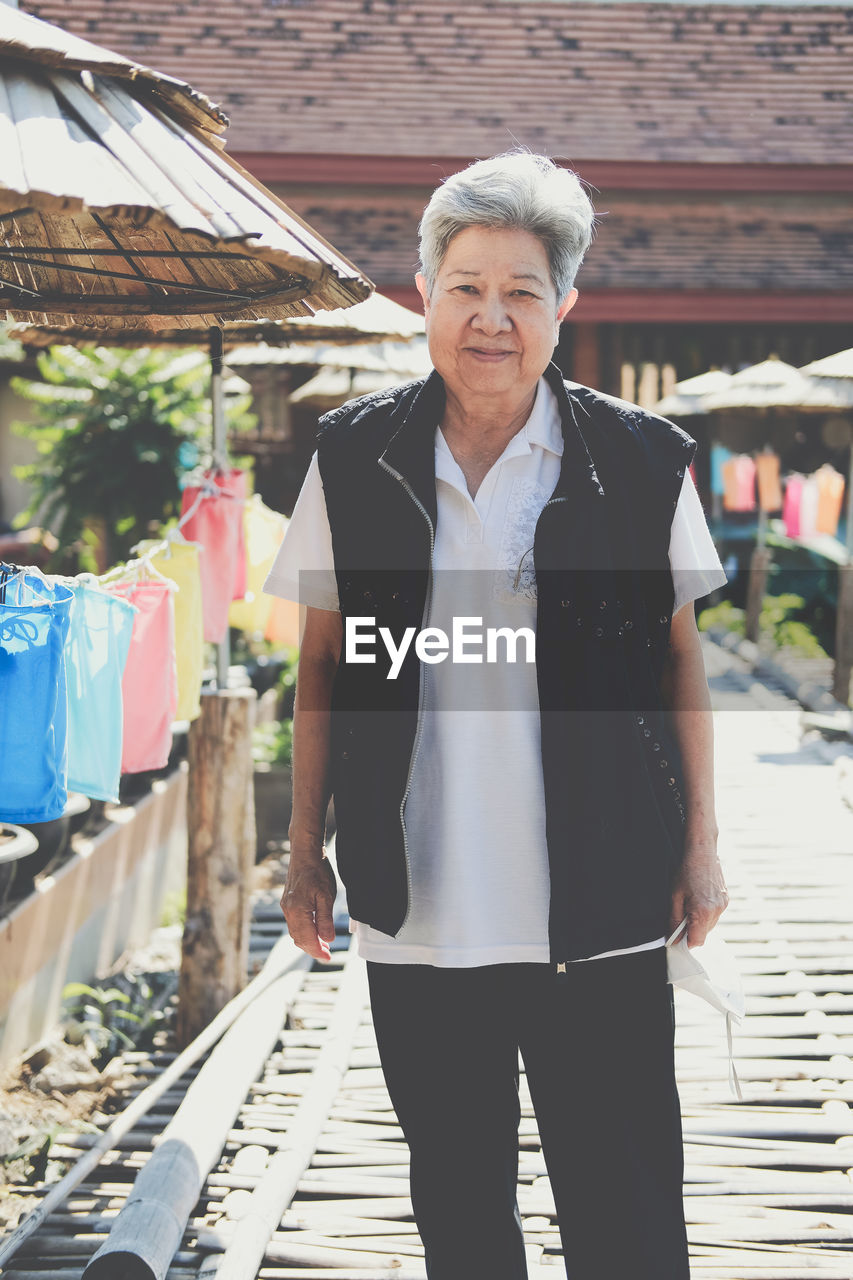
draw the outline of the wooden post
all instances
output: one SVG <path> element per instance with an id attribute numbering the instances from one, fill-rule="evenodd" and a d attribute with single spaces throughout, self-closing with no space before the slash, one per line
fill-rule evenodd
<path id="1" fill-rule="evenodd" d="M 850 684 L 853 667 L 853 561 L 838 567 L 838 593 L 835 641 L 835 658 L 833 672 L 833 696 L 846 706 L 850 704 Z"/>
<path id="2" fill-rule="evenodd" d="M 768 572 L 772 557 L 768 548 L 760 543 L 754 548 L 750 561 L 746 608 L 746 639 L 757 643 L 759 639 L 759 620 L 765 594 Z"/>
<path id="3" fill-rule="evenodd" d="M 256 846 L 251 746 L 256 696 L 255 689 L 203 691 L 200 716 L 192 723 L 189 736 L 187 913 L 183 937 L 178 1004 L 177 1036 L 180 1047 L 190 1043 L 246 982 L 248 961 L 250 882 Z"/>
<path id="4" fill-rule="evenodd" d="M 846 534 L 847 563 L 839 566 L 838 581 L 836 629 L 835 638 L 835 658 L 833 674 L 833 695 L 846 706 L 850 704 L 850 682 L 853 665 L 853 446 L 851 446 L 848 464 L 847 489 Z"/>

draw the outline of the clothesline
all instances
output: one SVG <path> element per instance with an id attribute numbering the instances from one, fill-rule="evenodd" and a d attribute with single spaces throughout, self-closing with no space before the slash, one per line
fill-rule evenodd
<path id="1" fill-rule="evenodd" d="M 0 819 L 11 822 L 44 822 L 61 815 L 70 788 L 92 798 L 117 802 L 120 774 L 164 768 L 171 749 L 173 724 L 192 720 L 199 714 L 206 640 L 217 640 L 229 624 L 283 644 L 296 643 L 297 621 L 275 609 L 278 602 L 262 593 L 262 586 L 288 521 L 255 498 L 246 498 L 244 473 L 232 471 L 225 477 L 228 488 L 205 476 L 199 485 L 185 490 L 179 523 L 162 537 L 137 543 L 134 557 L 102 574 L 47 575 L 35 566 L 0 565 L 0 782 Z M 212 571 L 204 578 L 201 568 L 203 551 Z"/>
<path id="2" fill-rule="evenodd" d="M 795 470 L 782 476 L 780 458 L 773 450 L 765 449 L 752 455 L 745 453 L 732 453 L 722 445 L 714 444 L 711 450 L 711 492 L 722 496 L 724 510 L 731 512 L 781 512 L 788 537 L 806 537 L 824 533 L 836 536 L 843 506 L 846 485 L 844 476 L 827 462 L 808 475 Z"/>

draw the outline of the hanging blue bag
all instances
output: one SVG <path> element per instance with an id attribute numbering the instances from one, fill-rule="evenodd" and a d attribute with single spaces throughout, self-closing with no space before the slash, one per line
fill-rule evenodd
<path id="1" fill-rule="evenodd" d="M 74 593 L 61 582 L 51 582 L 35 569 L 0 563 L 0 820 L 15 823 L 33 823 L 53 820 L 62 814 L 67 800 L 67 694 L 64 650 Z"/>

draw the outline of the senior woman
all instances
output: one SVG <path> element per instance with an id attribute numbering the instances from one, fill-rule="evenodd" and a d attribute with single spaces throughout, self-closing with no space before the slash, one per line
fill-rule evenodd
<path id="1" fill-rule="evenodd" d="M 281 904 L 295 943 L 318 959 L 329 958 L 335 878 L 323 848 L 329 792 L 335 795 L 337 860 L 360 953 L 366 958 L 374 1024 L 384 1076 L 411 1154 L 410 1189 L 430 1280 L 521 1280 L 527 1269 L 518 1203 L 519 1051 L 523 1057 L 571 1280 L 683 1280 L 689 1273 L 682 1196 L 682 1131 L 673 1060 L 674 1007 L 666 976 L 665 938 L 686 916 L 689 946 L 700 944 L 727 904 L 714 815 L 710 702 L 692 601 L 725 581 L 688 468 L 696 442 L 668 420 L 563 378 L 551 362 L 560 324 L 579 298 L 573 280 L 593 234 L 595 214 L 578 178 L 540 155 L 513 153 L 471 165 L 435 190 L 420 224 L 421 291 L 433 372 L 427 379 L 350 402 L 321 420 L 317 450 L 265 590 L 307 604 L 296 700 L 290 868 Z"/>

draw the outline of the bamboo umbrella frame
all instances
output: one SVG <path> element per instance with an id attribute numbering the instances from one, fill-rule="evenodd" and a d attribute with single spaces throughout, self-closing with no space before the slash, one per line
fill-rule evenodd
<path id="1" fill-rule="evenodd" d="M 4 7 L 0 46 L 0 316 L 30 324 L 66 326 L 88 320 L 105 336 L 130 329 L 153 335 L 161 328 L 207 332 L 212 362 L 213 455 L 224 466 L 226 449 L 222 389 L 222 324 L 228 318 L 273 321 L 346 308 L 367 298 L 373 286 L 356 268 L 222 151 L 227 116 L 193 88 L 20 12 Z M 218 686 L 227 685 L 228 641 L 218 647 Z"/>
<path id="2" fill-rule="evenodd" d="M 372 345 L 381 342 L 404 343 L 425 333 L 425 323 L 422 316 L 374 292 L 370 297 L 349 307 L 281 320 L 265 318 L 253 323 L 227 321 L 222 327 L 224 348 L 230 350 L 244 347 L 258 353 L 257 358 L 245 358 L 242 363 L 263 363 L 261 352 L 268 347 L 270 363 L 289 362 L 287 351 L 296 346 Z M 155 333 L 138 325 L 123 328 L 117 334 L 113 325 L 88 317 L 72 325 L 48 326 L 12 325 L 7 332 L 9 336 L 29 347 L 46 347 L 65 343 L 75 345 L 94 344 L 127 346 L 204 344 L 207 340 L 207 326 L 188 323 L 181 328 L 162 328 Z"/>
<path id="3" fill-rule="evenodd" d="M 0 49 L 0 313 L 29 323 L 70 325 L 84 316 L 108 317 L 111 327 L 220 326 L 226 319 L 280 319 L 340 308 L 365 299 L 373 287 L 360 271 L 222 151 L 226 115 L 191 87 L 74 37 L 27 14 L 4 7 Z"/>

